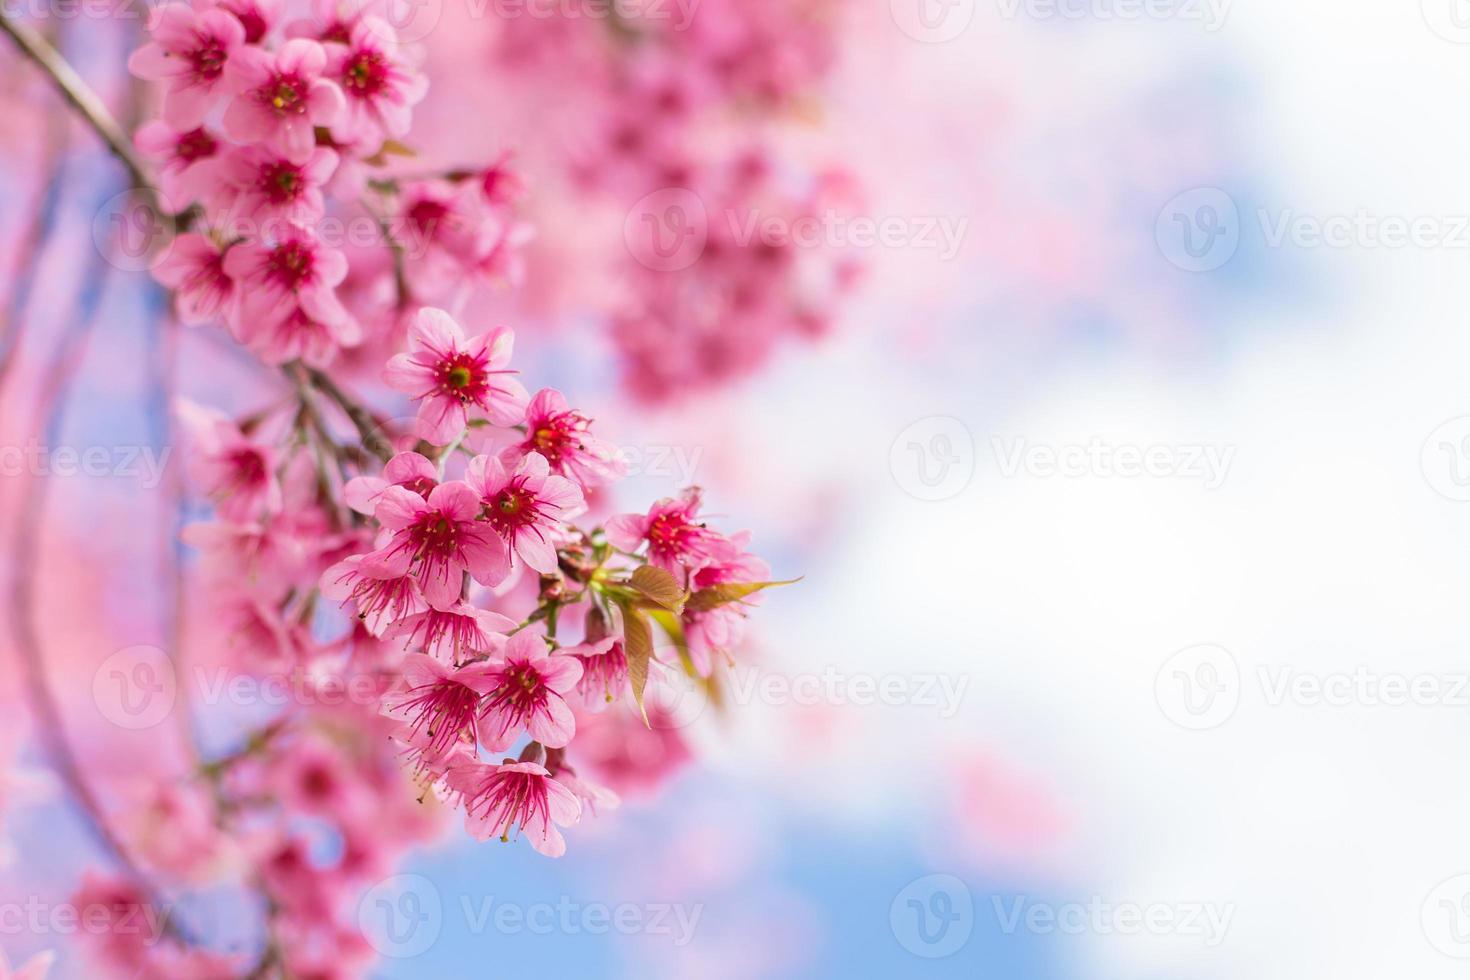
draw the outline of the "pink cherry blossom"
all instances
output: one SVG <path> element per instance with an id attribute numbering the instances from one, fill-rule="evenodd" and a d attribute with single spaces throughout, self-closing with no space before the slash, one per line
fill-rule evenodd
<path id="1" fill-rule="evenodd" d="M 141 154 L 157 164 L 160 185 L 165 197 L 180 207 L 196 200 L 206 200 L 216 205 L 217 188 L 220 182 L 219 167 L 222 158 L 220 142 L 206 127 L 198 126 L 185 130 L 179 130 L 160 120 L 153 120 L 141 126 L 134 135 L 134 142 Z"/>
<path id="2" fill-rule="evenodd" d="M 235 326 L 237 338 L 266 363 L 276 365 L 299 359 L 311 367 L 324 368 L 332 364 L 340 351 L 357 346 L 363 339 L 363 330 L 358 321 L 349 315 L 324 321 L 313 318 L 300 304 L 282 319 L 267 318 L 258 321 L 238 320 Z"/>
<path id="3" fill-rule="evenodd" d="M 599 711 L 618 699 L 628 690 L 628 662 L 622 638 L 610 635 L 599 641 L 566 648 L 563 653 L 581 658 L 583 672 L 576 689 L 582 697 L 584 706 L 590 711 Z"/>
<path id="4" fill-rule="evenodd" d="M 707 527 L 698 517 L 702 497 L 698 488 L 689 488 L 678 498 L 665 498 L 655 503 L 646 515 L 624 514 L 610 519 L 606 526 L 607 539 L 619 549 L 633 553 L 647 543 L 649 563 L 673 573 L 686 569 L 697 569 L 716 561 L 733 559 L 738 552 L 730 539 Z"/>
<path id="5" fill-rule="evenodd" d="M 477 608 L 465 602 L 459 602 L 446 609 L 429 609 L 402 619 L 386 634 L 390 638 L 402 638 L 412 647 L 422 648 L 426 653 L 448 663 L 457 663 L 470 654 L 487 652 L 504 639 L 501 635 L 515 628 L 515 621 L 498 614 Z"/>
<path id="6" fill-rule="evenodd" d="M 543 766 L 531 762 L 507 763 L 499 765 L 469 764 L 450 769 L 449 783 L 462 800 L 466 813 L 466 829 L 481 841 L 496 837 L 508 842 L 514 833 L 524 833 L 534 849 L 551 858 L 565 854 L 565 841 L 557 825 L 572 826 L 580 819 L 581 805 L 571 791 L 553 779 Z"/>
<path id="7" fill-rule="evenodd" d="M 514 425 L 522 420 L 528 399 L 527 393 L 508 367 L 514 340 L 513 331 L 502 328 L 467 341 L 459 325 L 443 310 L 428 308 L 422 309 L 410 330 L 409 351 L 391 358 L 384 376 L 388 384 L 418 400 L 418 436 L 434 444 L 446 445 L 461 435 L 470 417 L 487 418 L 499 425 Z"/>
<path id="8" fill-rule="evenodd" d="M 489 663 L 480 662 L 452 668 L 432 656 L 411 653 L 402 664 L 404 690 L 385 699 L 385 712 L 408 723 L 413 737 L 423 736 L 430 753 L 443 756 L 457 742 L 476 739 L 482 698 L 496 688 L 499 681 L 498 670 Z"/>
<path id="9" fill-rule="evenodd" d="M 279 20 L 283 6 L 283 0 L 219 0 L 219 6 L 235 15 L 245 29 L 245 39 L 248 44 L 258 44 L 264 40 Z"/>
<path id="10" fill-rule="evenodd" d="M 236 296 L 235 281 L 224 269 L 225 254 L 207 237 L 187 232 L 174 240 L 167 254 L 152 271 L 160 283 L 174 290 L 176 310 L 181 321 L 188 324 L 203 324 L 227 314 Z"/>
<path id="11" fill-rule="evenodd" d="M 702 676 L 710 673 L 715 655 L 727 653 L 737 645 L 744 635 L 748 609 L 761 601 L 762 593 L 757 592 L 739 602 L 727 603 L 705 611 L 684 611 L 683 622 L 690 657 Z M 722 584 L 763 582 L 772 579 L 769 564 L 754 555 L 741 551 L 734 558 L 716 561 L 697 570 L 690 587 L 696 591 Z M 748 531 L 732 536 L 731 542 L 739 550 L 748 545 Z"/>
<path id="12" fill-rule="evenodd" d="M 512 745 L 522 731 L 528 731 L 533 739 L 550 748 L 560 748 L 570 741 L 575 731 L 575 718 L 563 695 L 575 688 L 582 674 L 582 665 L 576 657 L 550 654 L 543 638 L 527 629 L 510 637 L 499 654 L 493 658 L 494 682 L 484 701 L 481 733 L 482 741 L 491 751 L 500 751 Z"/>
<path id="13" fill-rule="evenodd" d="M 317 323 L 345 326 L 351 317 L 336 296 L 335 287 L 346 277 L 347 261 L 340 251 L 324 247 L 306 229 L 290 229 L 272 244 L 248 240 L 232 246 L 224 257 L 224 270 L 235 280 L 241 299 L 233 325 L 238 336 L 245 339 L 268 326 L 278 325 L 298 309 Z"/>
<path id="14" fill-rule="evenodd" d="M 226 72 L 231 89 L 235 94 L 224 115 L 224 128 L 231 138 L 247 143 L 268 142 L 294 163 L 303 164 L 310 159 L 315 142 L 314 127 L 333 125 L 344 109 L 344 95 L 335 83 L 323 77 L 327 59 L 325 49 L 315 41 L 299 38 L 286 41 L 274 55 L 259 48 L 244 47 L 229 62 Z"/>
<path id="15" fill-rule="evenodd" d="M 380 144 L 385 138 L 402 138 L 408 131 L 412 107 L 423 99 L 428 87 L 426 79 L 407 65 L 401 53 L 387 39 L 394 37 L 392 26 L 378 17 L 359 17 L 349 26 L 343 26 L 347 34 L 337 43 L 329 43 L 327 75 L 338 83 L 345 96 L 345 109 L 332 128 L 333 138 L 350 143 Z"/>
<path id="16" fill-rule="evenodd" d="M 128 62 L 129 71 L 141 78 L 167 82 L 163 107 L 164 120 L 175 129 L 189 130 L 199 126 L 217 99 L 226 92 L 226 71 L 246 42 L 246 32 L 238 20 L 222 9 L 197 10 L 184 3 L 170 3 L 155 10 L 150 23 L 151 40 L 133 52 Z"/>
<path id="17" fill-rule="evenodd" d="M 235 148 L 220 165 L 220 175 L 238 189 L 231 219 L 258 224 L 275 220 L 304 225 L 319 221 L 325 212 L 325 202 L 322 189 L 337 167 L 339 157 L 335 151 L 324 147 L 315 147 L 304 162 L 292 162 L 270 147 L 257 145 Z"/>
<path id="18" fill-rule="evenodd" d="M 580 412 L 570 409 L 562 393 L 554 389 L 543 389 L 532 398 L 527 408 L 525 421 L 527 437 L 518 447 L 520 453 L 536 452 L 545 457 L 553 471 L 574 481 L 585 490 L 613 482 L 626 474 L 627 466 L 619 457 L 615 447 L 589 433 L 591 420 Z"/>
<path id="19" fill-rule="evenodd" d="M 353 478 L 344 488 L 344 500 L 354 511 L 369 516 L 373 515 L 382 492 L 390 486 L 401 486 L 426 498 L 439 483 L 438 469 L 432 462 L 417 452 L 403 452 L 392 457 L 385 466 L 381 476 L 366 475 Z"/>
<path id="20" fill-rule="evenodd" d="M 462 576 L 466 571 L 481 584 L 493 585 L 503 580 L 510 569 L 504 546 L 487 525 L 477 520 L 481 500 L 467 484 L 455 481 L 436 486 L 427 499 L 397 485 L 384 490 L 374 516 L 392 535 L 387 545 L 363 559 L 365 566 L 395 574 L 411 573 L 419 582 L 430 605 L 445 610 L 459 601 L 462 588 Z"/>
<path id="21" fill-rule="evenodd" d="M 365 560 L 366 556 L 356 555 L 347 558 L 327 569 L 322 575 L 320 586 L 323 598 L 342 603 L 353 602 L 358 616 L 373 636 L 382 636 L 391 625 L 426 608 L 422 590 L 416 578 L 405 570 L 393 571 Z"/>
<path id="22" fill-rule="evenodd" d="M 274 449 L 269 445 L 245 435 L 237 425 L 222 414 L 187 401 L 180 401 L 177 408 L 181 423 L 192 442 L 190 474 L 212 501 L 220 517 L 229 521 L 246 521 L 278 513 L 283 507 L 282 489 L 275 472 L 276 460 Z"/>
<path id="23" fill-rule="evenodd" d="M 557 569 L 556 538 L 559 523 L 581 511 L 585 505 L 582 491 L 570 481 L 551 474 L 546 458 L 535 451 L 523 457 L 509 473 L 498 457 L 476 456 L 468 465 L 465 480 L 478 495 L 484 507 L 485 519 L 504 543 L 508 555 L 517 555 L 532 569 L 545 575 Z"/>

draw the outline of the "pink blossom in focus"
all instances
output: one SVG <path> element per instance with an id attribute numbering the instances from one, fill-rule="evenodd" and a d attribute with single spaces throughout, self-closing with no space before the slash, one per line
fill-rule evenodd
<path id="1" fill-rule="evenodd" d="M 543 636 L 523 629 L 509 638 L 500 654 L 493 658 L 493 685 L 483 706 L 481 735 L 484 743 L 491 751 L 501 751 L 513 744 L 522 730 L 528 731 L 532 738 L 550 748 L 561 748 L 570 741 L 575 731 L 575 718 L 563 695 L 574 689 L 582 674 L 582 666 L 577 658 L 548 652 Z"/>
<path id="2" fill-rule="evenodd" d="M 460 327 L 445 311 L 428 307 L 420 312 L 410 331 L 409 350 L 392 358 L 385 372 L 386 383 L 419 401 L 418 426 L 420 438 L 438 445 L 448 444 L 461 434 L 470 418 L 488 418 L 497 425 L 514 425 L 522 420 L 529 396 L 508 367 L 515 335 L 508 329 L 499 329 L 467 341 Z"/>
<path id="3" fill-rule="evenodd" d="M 533 763 L 513 763 L 486 765 L 476 763 L 457 767 L 449 772 L 449 784 L 462 799 L 466 812 L 466 829 L 481 841 L 494 837 L 509 841 L 513 833 L 524 833 L 534 849 L 548 857 L 559 857 L 565 853 L 565 842 L 557 826 L 571 826 L 580 819 L 581 805 L 571 791 L 551 777 L 543 766 Z"/>
<path id="4" fill-rule="evenodd" d="M 499 457 L 477 456 L 469 463 L 465 481 L 478 495 L 484 507 L 485 519 L 504 543 L 509 561 L 518 555 L 532 570 L 549 575 L 558 567 L 554 540 L 559 523 L 579 513 L 584 507 L 583 495 L 576 485 L 561 477 L 552 475 L 546 459 L 538 452 L 527 453 L 509 473 Z"/>

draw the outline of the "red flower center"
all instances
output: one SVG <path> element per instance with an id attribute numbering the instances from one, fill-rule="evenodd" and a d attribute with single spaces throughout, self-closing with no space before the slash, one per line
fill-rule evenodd
<path id="1" fill-rule="evenodd" d="M 186 162 L 191 163 L 199 159 L 213 156 L 217 150 L 217 144 L 213 137 L 201 127 L 182 134 L 178 138 L 175 149 L 175 153 L 178 158 Z"/>
<path id="2" fill-rule="evenodd" d="M 456 353 L 440 363 L 437 372 L 441 391 L 454 397 L 465 403 L 481 403 L 487 391 L 487 383 L 483 367 L 476 359 L 465 353 Z"/>
<path id="3" fill-rule="evenodd" d="M 524 478 L 516 478 L 491 498 L 485 518 L 502 537 L 513 537 L 519 529 L 535 524 L 539 516 L 539 512 L 534 494 L 524 487 Z"/>
<path id="4" fill-rule="evenodd" d="M 276 246 L 270 254 L 267 264 L 267 271 L 269 275 L 288 290 L 294 291 L 311 276 L 314 264 L 314 253 L 310 247 L 298 241 L 289 241 Z"/>
<path id="5" fill-rule="evenodd" d="M 305 113 L 308 87 L 305 81 L 297 74 L 276 74 L 271 81 L 258 90 L 258 98 L 279 116 L 300 115 Z"/>
<path id="6" fill-rule="evenodd" d="M 345 65 L 342 80 L 344 88 L 350 94 L 365 98 L 377 95 L 386 87 L 389 73 L 389 66 L 381 53 L 373 50 L 363 50 L 356 53 Z"/>
<path id="7" fill-rule="evenodd" d="M 278 205 L 290 203 L 296 200 L 305 189 L 301 168 L 283 160 L 279 160 L 268 164 L 262 168 L 259 176 L 258 185 L 262 191 L 271 202 Z"/>
<path id="8" fill-rule="evenodd" d="M 189 52 L 190 67 L 196 81 L 211 82 L 221 75 L 228 56 L 224 46 L 217 37 L 201 35 L 197 39 L 199 45 Z"/>
<path id="9" fill-rule="evenodd" d="M 426 515 L 409 529 L 409 535 L 416 557 L 434 556 L 446 558 L 456 555 L 460 530 L 457 524 L 439 513 L 431 513 Z"/>

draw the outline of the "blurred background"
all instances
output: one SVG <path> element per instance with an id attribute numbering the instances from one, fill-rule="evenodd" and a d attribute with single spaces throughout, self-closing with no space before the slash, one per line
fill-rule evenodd
<path id="1" fill-rule="evenodd" d="M 1147 978 L 1461 976 L 1470 957 L 1470 791 L 1460 776 L 1470 685 L 1462 626 L 1470 523 L 1470 338 L 1464 328 L 1470 248 L 1470 145 L 1461 111 L 1470 77 L 1470 8 L 1456 0 L 1356 6 L 1306 0 L 868 0 L 843 7 L 817 104 L 770 139 L 854 177 L 853 206 L 821 243 L 861 262 L 855 283 L 817 336 L 781 342 L 769 360 L 705 390 L 659 399 L 612 368 L 623 354 L 591 321 L 600 288 L 579 274 L 577 220 L 617 247 L 632 201 L 610 197 L 600 223 L 536 187 L 537 166 L 563 145 L 531 105 L 486 109 L 473 133 L 449 126 L 488 98 L 463 72 L 484 41 L 443 1 L 438 29 L 425 34 L 443 158 L 516 147 L 532 185 L 528 218 L 538 229 L 521 295 L 493 301 L 518 331 L 524 373 L 583 396 L 604 432 L 642 455 L 618 499 L 630 504 L 697 482 L 723 521 L 747 527 L 778 577 L 804 580 L 769 595 L 717 709 L 691 694 L 668 713 L 696 753 L 667 784 L 575 828 L 564 860 L 449 833 L 367 894 L 358 914 L 385 978 L 497 976 Z M 99 280 L 95 228 L 121 187 L 115 165 L 8 49 L 0 204 L 7 312 L 0 428 L 6 446 L 138 447 L 137 473 L 68 477 L 58 466 L 39 505 L 34 467 L 7 470 L 0 501 L 8 546 L 4 586 L 33 603 L 70 729 L 118 788 L 168 755 L 160 737 L 116 741 L 90 696 L 98 664 L 116 649 L 163 642 L 175 526 L 159 364 L 179 364 L 178 390 L 225 400 L 245 382 L 225 340 L 171 332 L 144 274 L 112 267 Z M 15 669 L 4 670 L 3 902 L 62 901 L 97 856 L 41 755 Z M 68 55 L 108 98 L 118 98 L 129 40 L 79 22 L 67 36 Z M 11 916 L 0 937 L 12 961 L 54 947 L 61 978 L 92 975 L 64 929 L 38 935 Z M 35 207 L 52 209 L 43 253 L 28 236 Z M 197 904 L 229 933 L 228 897 Z"/>

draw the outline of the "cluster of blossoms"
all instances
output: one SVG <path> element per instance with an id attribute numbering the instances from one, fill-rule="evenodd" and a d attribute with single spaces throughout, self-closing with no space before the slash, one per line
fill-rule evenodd
<path id="1" fill-rule="evenodd" d="M 180 318 L 191 324 L 223 319 L 237 340 L 270 364 L 300 360 L 313 367 L 326 367 L 345 349 L 357 349 L 369 363 L 401 343 L 406 315 L 422 303 L 458 304 L 479 284 L 514 283 L 520 274 L 518 251 L 529 231 L 512 211 L 517 186 L 498 161 L 482 168 L 407 178 L 393 174 L 392 161 L 412 154 L 402 141 L 428 85 L 417 65 L 422 53 L 397 41 L 394 28 L 367 5 L 321 0 L 308 16 L 286 22 L 280 0 L 209 0 L 164 5 L 153 18 L 150 40 L 128 62 L 135 75 L 164 83 L 161 118 L 145 124 L 135 137 L 139 150 L 158 166 L 162 202 L 191 229 L 173 240 L 154 270 L 158 280 L 175 291 Z"/>
<path id="2" fill-rule="evenodd" d="M 462 307 L 476 282 L 515 278 L 514 246 L 527 235 L 510 211 L 521 185 L 503 164 L 411 181 L 386 176 L 426 86 L 385 20 L 328 3 L 292 21 L 273 0 L 213 0 L 161 7 L 131 65 L 136 74 L 163 82 L 162 118 L 141 128 L 137 142 L 160 163 L 160 190 L 179 230 L 153 272 L 173 293 L 181 322 L 221 322 L 286 385 L 263 409 L 238 418 L 183 399 L 177 405 L 193 487 L 213 505 L 213 519 L 184 529 L 194 552 L 187 662 L 214 665 L 285 697 L 248 697 L 197 722 L 229 750 L 207 753 L 181 777 L 148 785 L 117 828 L 143 875 L 88 876 L 75 903 L 113 910 L 110 927 L 94 935 L 103 962 L 117 975 L 198 980 L 275 976 L 311 980 L 363 976 L 376 954 L 353 917 L 358 895 L 458 809 L 475 838 L 525 839 L 546 856 L 565 852 L 562 829 L 656 782 L 690 755 L 652 693 L 675 678 L 709 679 L 739 641 L 748 609 L 773 582 L 743 533 L 727 535 L 706 525 L 697 488 L 636 513 L 609 513 L 609 487 L 626 472 L 616 450 L 558 390 L 527 391 L 511 366 L 514 334 L 504 327 L 470 335 L 442 305 Z M 240 884 L 254 894 L 262 941 L 248 953 L 211 950 L 192 935 L 186 903 L 153 934 L 132 926 L 191 887 Z M 412 421 L 387 422 L 347 391 L 346 380 L 371 375 L 417 407 Z M 323 232 L 359 208 L 384 236 L 337 245 Z"/>
<path id="3" fill-rule="evenodd" d="M 498 49 L 510 85 L 539 86 L 545 74 L 574 81 L 576 88 L 557 87 L 557 105 L 535 104 L 538 115 L 569 117 L 545 131 L 573 133 L 573 151 L 558 157 L 573 195 L 608 201 L 616 214 L 636 213 L 647 197 L 676 188 L 701 203 L 705 239 L 698 256 L 671 269 L 649 259 L 659 242 L 628 241 L 615 261 L 613 277 L 622 296 L 611 325 L 630 389 L 645 400 L 662 401 L 744 377 L 767 361 L 784 340 L 822 335 L 861 271 L 858 261 L 840 249 L 807 247 L 741 231 L 768 223 L 788 229 L 815 214 L 848 215 L 858 204 L 853 176 L 838 168 L 812 167 L 788 150 L 779 133 L 785 123 L 802 124 L 812 113 L 821 85 L 836 63 L 837 34 L 849 12 L 842 0 L 700 0 L 690 4 L 650 4 L 643 12 L 618 18 L 590 18 L 565 9 L 562 17 L 528 17 L 506 20 Z M 679 236 L 689 230 L 676 223 L 668 228 L 634 227 L 629 234 Z"/>

